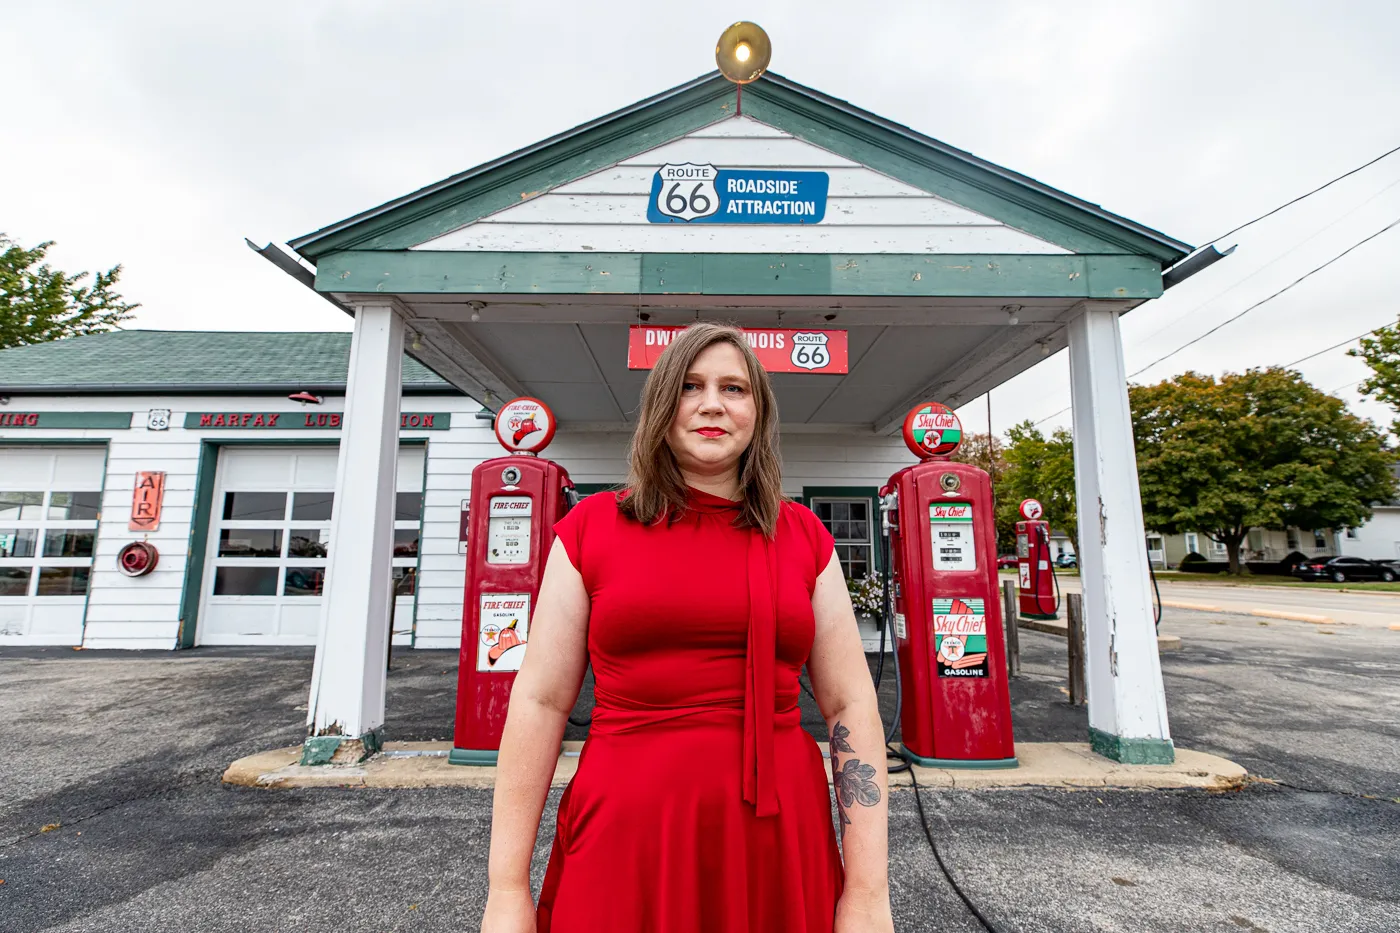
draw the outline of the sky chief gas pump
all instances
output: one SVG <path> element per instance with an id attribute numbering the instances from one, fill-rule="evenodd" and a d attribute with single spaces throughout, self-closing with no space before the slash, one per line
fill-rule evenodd
<path id="1" fill-rule="evenodd" d="M 904 441 L 922 462 L 897 471 L 881 491 L 882 518 L 888 531 L 893 584 L 895 637 L 901 678 L 903 755 L 906 759 L 922 766 L 983 768 L 1016 767 L 996 558 L 996 540 L 990 479 L 986 472 L 970 464 L 949 461 L 962 439 L 958 417 L 941 403 L 917 406 L 904 420 Z"/>
<path id="2" fill-rule="evenodd" d="M 567 472 L 558 464 L 537 455 L 554 437 L 556 422 L 547 405 L 533 398 L 518 398 L 502 406 L 495 419 L 496 438 L 509 454 L 479 463 L 473 470 L 469 503 L 462 520 L 466 541 L 466 580 L 454 740 L 449 759 L 454 764 L 486 765 L 496 763 L 512 686 L 528 646 L 531 615 L 554 538 L 553 524 L 565 515 L 577 498 Z"/>
<path id="3" fill-rule="evenodd" d="M 1048 522 L 1042 520 L 1043 508 L 1037 499 L 1026 499 L 1021 502 L 1019 510 L 1023 520 L 1015 525 L 1018 566 L 1019 612 L 1021 618 L 1038 620 L 1055 619 L 1058 613 L 1058 601 L 1054 588 L 1056 583 L 1051 562 Z"/>

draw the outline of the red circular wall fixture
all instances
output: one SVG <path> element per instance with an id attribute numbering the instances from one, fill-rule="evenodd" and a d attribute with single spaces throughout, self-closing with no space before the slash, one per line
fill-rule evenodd
<path id="1" fill-rule="evenodd" d="M 158 550 L 152 545 L 146 542 L 132 542 L 123 547 L 117 555 L 118 570 L 123 574 L 132 577 L 139 577 L 150 573 L 157 565 L 159 558 Z"/>

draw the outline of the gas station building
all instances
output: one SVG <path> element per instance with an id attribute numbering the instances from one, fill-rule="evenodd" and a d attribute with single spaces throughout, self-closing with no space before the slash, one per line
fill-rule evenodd
<path id="1" fill-rule="evenodd" d="M 464 564 L 458 530 L 474 464 L 498 455 L 489 414 L 520 395 L 544 401 L 559 420 L 547 457 L 562 464 L 585 494 L 621 482 L 646 370 L 628 367 L 629 344 L 699 320 L 734 321 L 791 363 L 773 371 L 781 418 L 785 492 L 815 507 L 838 541 L 849 573 L 875 572 L 876 490 L 911 459 L 899 432 L 915 403 L 965 404 L 1065 347 L 1070 357 L 1092 746 L 1127 762 L 1170 762 L 1172 750 L 1156 646 L 1118 316 L 1162 294 L 1164 272 L 1191 252 L 1187 244 L 771 72 L 741 92 L 716 72 L 289 242 L 299 261 L 271 245 L 262 253 L 354 317 L 354 335 L 116 334 L 0 352 L 0 537 L 13 530 L 11 553 L 0 557 L 0 642 L 172 648 L 200 644 L 316 644 L 308 723 L 313 737 L 377 745 L 384 714 L 386 643 L 448 648 L 460 642 Z M 138 540 L 156 544 L 160 560 L 149 574 L 118 573 L 117 552 Z M 159 525 L 146 532 L 136 514 L 143 473 L 160 473 Z M 40 541 L 69 532 L 89 534 L 86 553 L 49 559 Z M 845 366 L 798 350 L 820 346 Z M 143 366 L 113 363 L 139 349 Z M 159 364 L 194 353 L 199 365 Z"/>

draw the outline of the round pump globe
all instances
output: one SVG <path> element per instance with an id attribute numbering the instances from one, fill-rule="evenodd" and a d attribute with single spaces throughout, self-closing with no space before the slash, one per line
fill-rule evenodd
<path id="1" fill-rule="evenodd" d="M 961 422 L 954 412 L 946 406 L 937 402 L 929 402 L 917 406 L 908 413 L 903 423 L 903 437 L 910 450 L 921 459 L 946 458 L 956 451 L 962 440 Z"/>

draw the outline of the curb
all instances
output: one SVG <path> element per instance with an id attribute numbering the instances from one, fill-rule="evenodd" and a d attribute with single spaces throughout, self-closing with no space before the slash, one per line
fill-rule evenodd
<path id="1" fill-rule="evenodd" d="M 1250 615 L 1258 617 L 1279 619 L 1297 621 L 1321 625 L 1337 624 L 1333 618 L 1315 614 L 1295 613 L 1257 609 L 1250 611 Z"/>
<path id="2" fill-rule="evenodd" d="M 1337 623 L 1331 616 L 1262 609 L 1249 610 L 1190 602 L 1162 600 L 1161 605 L 1165 607 L 1198 611 L 1241 615 L 1303 622 L 1320 625 L 1349 624 L 1347 623 Z"/>
<path id="3" fill-rule="evenodd" d="M 1173 765 L 1128 765 L 1094 754 L 1087 743 L 1022 743 L 1017 744 L 1018 768 L 956 769 L 914 767 L 920 785 L 941 789 L 980 789 L 1048 787 L 1066 789 L 1114 788 L 1144 790 L 1185 788 L 1215 791 L 1235 790 L 1249 779 L 1245 768 L 1218 756 L 1176 747 Z M 300 746 L 265 751 L 233 762 L 223 775 L 223 783 L 261 789 L 318 788 L 382 788 L 471 787 L 487 789 L 495 787 L 496 767 L 448 765 L 450 742 L 386 742 L 385 751 L 357 765 L 300 766 Z M 581 742 L 565 742 L 550 786 L 565 786 L 576 773 Z M 890 789 L 909 788 L 913 782 L 908 772 L 889 775 Z M 704 751 L 697 748 L 692 759 L 695 767 L 705 767 Z"/>
<path id="4" fill-rule="evenodd" d="M 1226 612 L 1227 610 L 1220 606 L 1188 602 L 1165 600 L 1159 601 L 1163 607 L 1183 609 L 1197 611 L 1220 612 Z"/>

